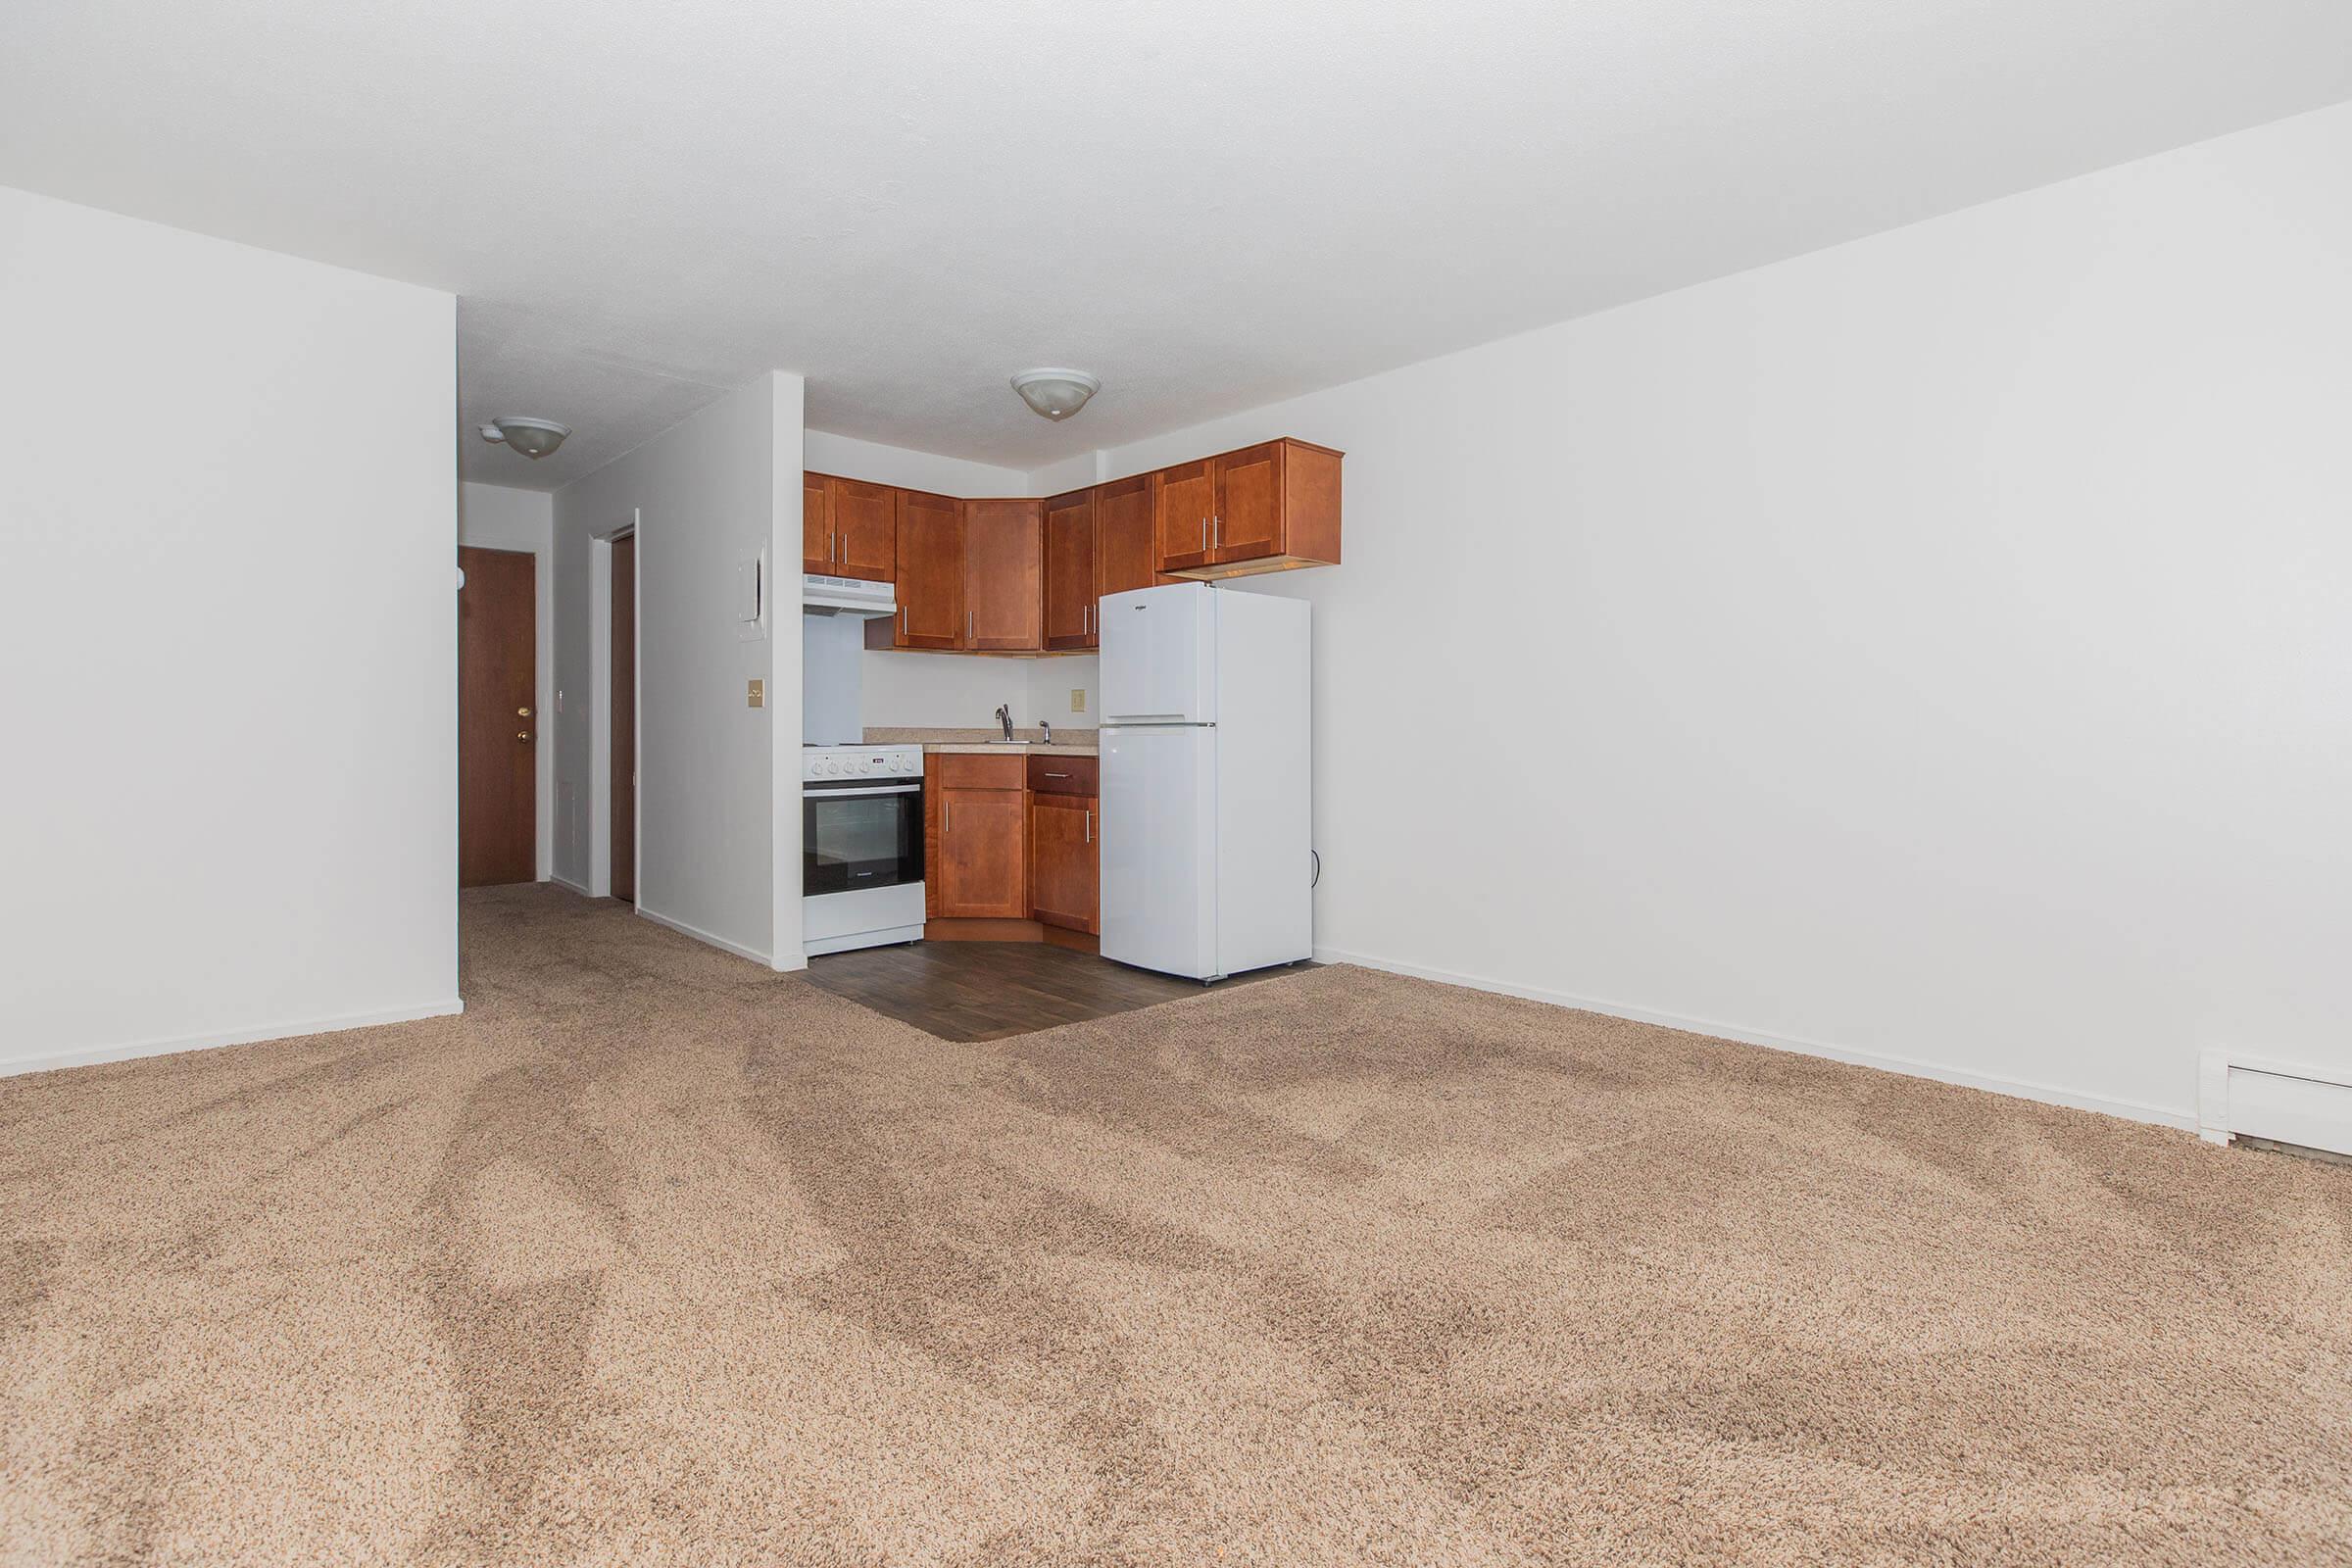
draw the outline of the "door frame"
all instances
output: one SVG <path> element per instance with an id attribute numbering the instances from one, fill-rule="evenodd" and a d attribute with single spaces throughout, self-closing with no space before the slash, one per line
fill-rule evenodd
<path id="1" fill-rule="evenodd" d="M 642 535 L 641 509 L 632 509 L 630 521 L 591 537 L 591 655 L 588 879 L 587 893 L 600 899 L 612 897 L 612 544 L 621 537 Z M 644 555 L 640 536 L 634 583 L 636 641 L 632 705 L 638 714 L 632 769 L 641 782 L 635 798 L 635 887 L 640 908 L 643 901 L 643 766 L 642 661 Z"/>

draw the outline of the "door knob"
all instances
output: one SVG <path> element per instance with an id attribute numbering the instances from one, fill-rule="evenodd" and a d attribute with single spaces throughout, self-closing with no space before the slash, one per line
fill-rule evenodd
<path id="1" fill-rule="evenodd" d="M 529 731 L 522 731 L 517 733 L 517 737 L 518 742 L 528 742 L 531 738 Z"/>
<path id="2" fill-rule="evenodd" d="M 517 708 L 517 716 L 526 717 L 530 716 L 531 710 L 526 706 Z"/>

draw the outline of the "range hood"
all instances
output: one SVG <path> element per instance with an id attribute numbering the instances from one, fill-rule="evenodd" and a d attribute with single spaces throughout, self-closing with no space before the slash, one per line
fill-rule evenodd
<path id="1" fill-rule="evenodd" d="M 808 573 L 804 578 L 803 606 L 805 613 L 827 615 L 849 615 L 866 618 L 894 616 L 897 612 L 893 583 Z"/>

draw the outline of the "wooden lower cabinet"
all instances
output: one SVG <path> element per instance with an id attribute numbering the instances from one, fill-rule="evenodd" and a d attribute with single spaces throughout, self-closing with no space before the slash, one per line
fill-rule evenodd
<path id="1" fill-rule="evenodd" d="M 927 819 L 926 906 L 931 918 L 1028 918 L 1026 780 L 1022 758 L 943 754 L 927 759 L 926 815 Z"/>
<path id="2" fill-rule="evenodd" d="M 1040 794 L 1029 797 L 1029 880 L 1030 916 L 1044 924 L 1100 934 L 1100 843 L 1098 802 L 1093 796 Z"/>

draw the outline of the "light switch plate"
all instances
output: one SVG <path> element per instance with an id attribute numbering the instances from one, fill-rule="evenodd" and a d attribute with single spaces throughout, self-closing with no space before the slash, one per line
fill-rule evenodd
<path id="1" fill-rule="evenodd" d="M 748 681 L 747 698 L 747 706 L 754 709 L 764 708 L 764 680 L 760 678 L 753 678 Z"/>
<path id="2" fill-rule="evenodd" d="M 1086 691 L 1082 688 L 1072 688 L 1069 692 L 1069 708 L 1072 712 L 1083 713 L 1086 710 Z"/>

